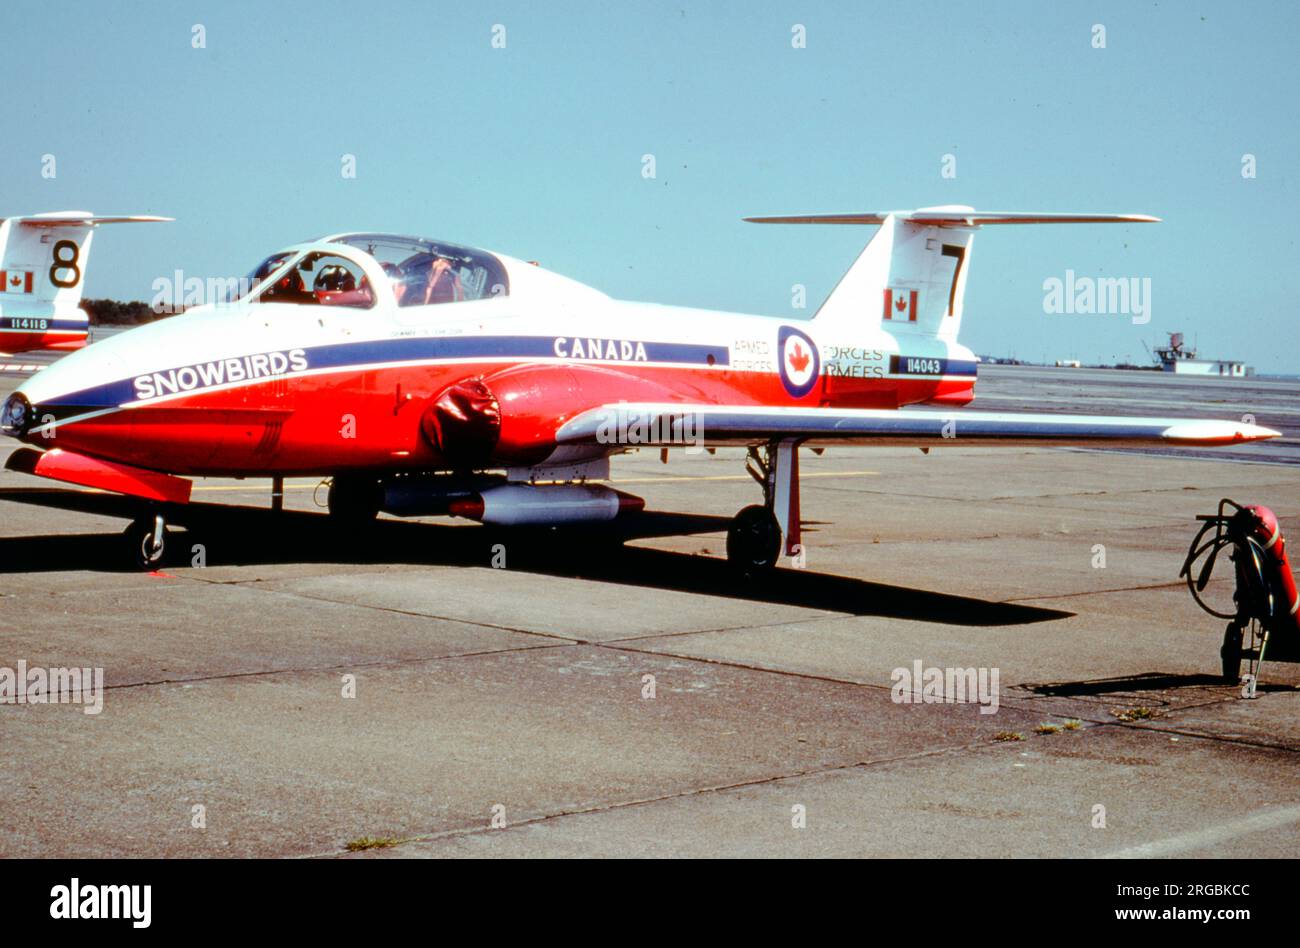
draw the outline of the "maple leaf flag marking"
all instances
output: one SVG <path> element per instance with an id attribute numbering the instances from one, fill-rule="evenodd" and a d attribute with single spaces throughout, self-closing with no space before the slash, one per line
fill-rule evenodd
<path id="1" fill-rule="evenodd" d="M 3 288 L 2 292 L 17 293 L 33 293 L 33 275 L 31 271 L 0 270 L 0 284 Z"/>
<path id="2" fill-rule="evenodd" d="M 887 320 L 903 320 L 915 322 L 917 315 L 917 306 L 918 290 L 913 290 L 885 288 L 884 293 L 884 301 L 883 318 Z"/>

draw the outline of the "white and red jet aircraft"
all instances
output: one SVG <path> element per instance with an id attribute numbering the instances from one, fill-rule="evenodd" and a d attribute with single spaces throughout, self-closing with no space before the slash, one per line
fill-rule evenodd
<path id="1" fill-rule="evenodd" d="M 959 407 L 973 398 L 977 358 L 957 340 L 974 231 L 987 224 L 1153 222 L 1139 215 L 1002 213 L 948 206 L 912 211 L 751 219 L 764 223 L 879 224 L 878 231 L 810 321 L 754 316 L 623 301 L 521 260 L 445 242 L 375 233 L 338 234 L 284 249 L 256 268 L 248 293 L 117 335 L 71 354 L 27 381 L 4 403 L 3 431 L 36 447 L 14 451 L 9 468 L 156 503 L 126 531 L 138 565 L 150 567 L 163 557 L 166 513 L 189 501 L 192 477 L 328 476 L 330 515 L 350 524 L 377 514 L 454 514 L 504 526 L 606 521 L 642 502 L 604 485 L 611 455 L 639 447 L 744 446 L 765 500 L 738 513 L 728 534 L 728 556 L 748 574 L 774 565 L 800 545 L 798 450 L 801 445 L 1225 445 L 1278 436 L 1275 430 L 1238 422 L 971 411 Z M 108 219 L 58 214 L 24 221 L 52 239 L 51 266 L 85 253 L 77 235 Z"/>

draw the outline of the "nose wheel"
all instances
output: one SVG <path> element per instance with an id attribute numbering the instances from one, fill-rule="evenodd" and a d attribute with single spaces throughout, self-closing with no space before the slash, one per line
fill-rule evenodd
<path id="1" fill-rule="evenodd" d="M 124 530 L 123 538 L 130 561 L 138 570 L 153 571 L 161 565 L 166 554 L 166 523 L 161 513 L 139 517 Z"/>

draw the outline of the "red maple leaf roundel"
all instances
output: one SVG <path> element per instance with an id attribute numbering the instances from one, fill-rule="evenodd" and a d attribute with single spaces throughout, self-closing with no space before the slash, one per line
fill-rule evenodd
<path id="1" fill-rule="evenodd" d="M 801 373 L 807 368 L 810 360 L 810 354 L 804 353 L 798 342 L 796 341 L 788 357 L 790 365 L 796 372 Z"/>

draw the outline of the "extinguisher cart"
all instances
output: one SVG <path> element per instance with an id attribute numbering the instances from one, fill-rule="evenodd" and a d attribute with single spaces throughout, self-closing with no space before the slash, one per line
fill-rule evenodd
<path id="1" fill-rule="evenodd" d="M 1228 620 L 1220 653 L 1224 680 L 1240 681 L 1241 663 L 1245 659 L 1250 682 L 1256 680 L 1263 661 L 1299 663 L 1300 655 L 1300 603 L 1277 517 L 1268 507 L 1238 504 L 1224 497 L 1214 515 L 1200 515 L 1196 518 L 1203 524 L 1191 544 L 1180 573 L 1199 606 L 1209 614 Z M 1232 612 L 1217 611 L 1202 596 L 1211 577 L 1220 552 L 1227 547 L 1235 575 Z"/>

